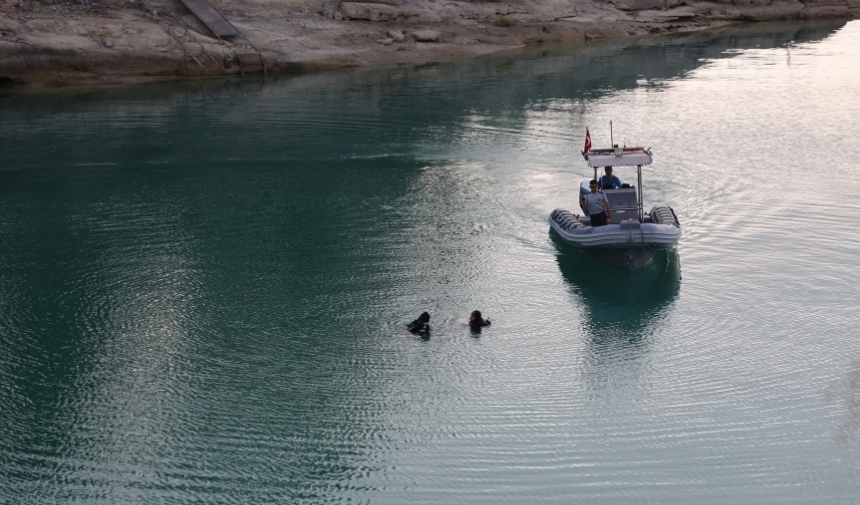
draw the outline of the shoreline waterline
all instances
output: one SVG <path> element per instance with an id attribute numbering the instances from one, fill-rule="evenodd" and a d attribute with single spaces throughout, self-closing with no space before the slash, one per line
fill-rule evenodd
<path id="1" fill-rule="evenodd" d="M 241 36 L 231 39 L 218 39 L 177 0 L 161 0 L 157 7 L 119 1 L 86 7 L 65 3 L 24 7 L 0 4 L 0 48 L 0 86 L 57 86 L 91 84 L 123 84 L 237 75 L 244 72 L 263 73 L 261 67 L 242 65 L 257 56 L 270 73 L 303 72 L 370 65 L 413 64 L 479 56 L 531 46 L 562 44 L 583 47 L 604 41 L 640 40 L 642 36 L 701 32 L 747 23 L 766 23 L 776 20 L 808 20 L 838 19 L 845 22 L 856 16 L 855 10 L 806 8 L 801 3 L 742 7 L 702 4 L 659 11 L 633 6 L 620 10 L 610 3 L 598 1 L 547 4 L 530 0 L 516 3 L 442 3 L 418 1 L 406 4 L 384 3 L 345 3 L 335 11 L 327 3 L 321 8 L 305 0 L 290 1 L 285 4 L 265 1 L 253 3 L 212 2 L 236 23 Z M 511 26 L 498 26 L 499 12 L 516 12 L 508 16 Z M 340 11 L 367 19 L 342 17 Z"/>

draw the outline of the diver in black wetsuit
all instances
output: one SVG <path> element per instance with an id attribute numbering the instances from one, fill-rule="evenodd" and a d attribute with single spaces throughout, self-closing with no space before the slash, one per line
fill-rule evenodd
<path id="1" fill-rule="evenodd" d="M 469 321 L 469 325 L 472 330 L 478 330 L 482 327 L 488 326 L 492 323 L 488 320 L 483 319 L 480 311 L 476 310 L 471 313 Z"/>
<path id="2" fill-rule="evenodd" d="M 411 323 L 406 326 L 408 330 L 413 333 L 429 333 L 431 328 L 429 324 L 430 316 L 428 312 L 423 312 L 419 317 Z"/>

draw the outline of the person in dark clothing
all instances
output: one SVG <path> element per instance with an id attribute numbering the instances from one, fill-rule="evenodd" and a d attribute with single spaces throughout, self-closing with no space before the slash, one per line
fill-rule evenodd
<path id="1" fill-rule="evenodd" d="M 469 325 L 471 329 L 479 329 L 482 327 L 488 326 L 492 323 L 488 320 L 483 319 L 480 311 L 476 310 L 471 313 L 469 321 Z"/>
<path id="2" fill-rule="evenodd" d="M 424 312 L 415 320 L 406 326 L 408 330 L 413 333 L 428 333 L 431 328 L 429 324 L 430 316 L 428 312 Z"/>

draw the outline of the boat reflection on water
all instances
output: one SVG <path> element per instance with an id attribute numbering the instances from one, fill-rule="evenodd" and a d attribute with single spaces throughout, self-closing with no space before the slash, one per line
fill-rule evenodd
<path id="1" fill-rule="evenodd" d="M 679 258 L 675 249 L 659 250 L 649 262 L 639 269 L 632 271 L 625 271 L 606 266 L 593 254 L 571 248 L 560 238 L 552 234 L 558 253 L 556 258 L 563 276 L 574 292 L 578 294 L 589 319 L 585 324 L 593 335 L 602 335 L 608 332 L 627 336 L 631 339 L 640 338 L 661 319 L 679 292 L 681 275 Z"/>
<path id="2" fill-rule="evenodd" d="M 587 339 L 582 362 L 583 383 L 591 390 L 621 389 L 638 386 L 649 369 L 648 348 L 653 334 L 667 315 L 679 293 L 681 274 L 679 257 L 674 249 L 661 250 L 655 253 L 651 260 L 641 268 L 633 271 L 620 270 L 603 264 L 594 254 L 572 248 L 551 232 L 557 251 L 556 258 L 563 278 L 577 297 L 581 308 L 581 326 Z"/>
<path id="3" fill-rule="evenodd" d="M 620 344 L 637 345 L 644 343 L 671 307 L 680 290 L 681 270 L 679 257 L 674 249 L 657 251 L 648 263 L 632 272 L 606 266 L 597 255 L 572 248 L 555 234 L 550 233 L 557 250 L 556 259 L 564 279 L 578 297 L 583 311 L 582 325 L 595 347 L 612 346 Z"/>

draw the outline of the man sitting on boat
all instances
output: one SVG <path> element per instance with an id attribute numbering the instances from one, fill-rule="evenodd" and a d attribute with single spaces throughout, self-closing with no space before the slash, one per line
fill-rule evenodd
<path id="1" fill-rule="evenodd" d="M 607 224 L 611 224 L 611 211 L 609 202 L 605 194 L 598 192 L 598 181 L 593 179 L 589 184 L 591 192 L 583 196 L 580 205 L 589 215 L 592 227 L 602 226 Z"/>
<path id="2" fill-rule="evenodd" d="M 622 184 L 621 180 L 617 177 L 613 175 L 613 170 L 612 166 L 605 166 L 605 175 L 601 177 L 598 183 L 599 189 L 615 189 L 620 188 Z"/>

